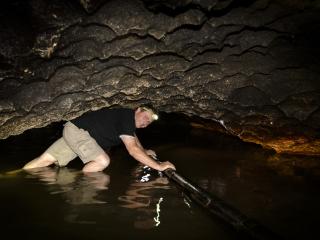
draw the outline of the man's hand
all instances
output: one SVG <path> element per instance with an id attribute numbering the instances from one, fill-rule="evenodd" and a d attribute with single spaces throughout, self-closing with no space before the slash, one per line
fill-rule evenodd
<path id="1" fill-rule="evenodd" d="M 170 162 L 168 161 L 164 162 L 161 162 L 159 163 L 160 167 L 161 168 L 157 170 L 162 171 L 163 171 L 169 168 L 174 169 L 172 170 L 176 170 L 175 166 Z"/>
<path id="2" fill-rule="evenodd" d="M 160 170 L 159 168 L 158 171 L 163 171 L 169 168 L 174 169 L 172 170 L 176 170 L 175 166 L 170 162 L 168 161 L 164 162 L 158 162 L 160 166 Z M 157 156 L 155 152 L 155 151 L 148 149 L 150 150 L 145 150 L 146 154 L 153 158 L 155 160 L 157 160 Z"/>
<path id="3" fill-rule="evenodd" d="M 157 154 L 154 152 L 156 151 L 154 151 L 150 149 L 145 151 L 147 155 L 151 156 L 153 159 L 157 159 Z"/>

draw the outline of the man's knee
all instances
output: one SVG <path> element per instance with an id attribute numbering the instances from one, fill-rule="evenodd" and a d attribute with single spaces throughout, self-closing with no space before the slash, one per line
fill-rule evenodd
<path id="1" fill-rule="evenodd" d="M 93 161 L 94 161 L 99 164 L 105 168 L 110 164 L 110 159 L 108 155 L 104 153 L 105 154 L 101 154 L 96 157 Z"/>
<path id="2" fill-rule="evenodd" d="M 83 169 L 84 172 L 97 172 L 102 171 L 109 165 L 110 161 L 110 159 L 108 155 L 104 153 L 99 155 L 91 161 L 86 164 Z"/>

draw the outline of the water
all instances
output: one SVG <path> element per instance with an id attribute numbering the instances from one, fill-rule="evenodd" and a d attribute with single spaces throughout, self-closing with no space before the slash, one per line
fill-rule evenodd
<path id="1" fill-rule="evenodd" d="M 0 146 L 2 150 L 0 188 L 1 224 L 2 234 L 11 238 L 40 239 L 74 238 L 79 239 L 162 239 L 166 238 L 199 239 L 239 239 L 239 233 L 195 204 L 173 183 L 155 171 L 148 170 L 129 157 L 123 147 L 116 148 L 110 153 L 112 161 L 108 169 L 101 173 L 85 174 L 81 172 L 82 165 L 79 158 L 65 168 L 50 167 L 31 171 L 21 171 L 11 174 L 4 173 L 19 168 L 46 149 L 54 139 L 58 138 L 63 124 L 55 124 L 46 128 L 31 130 L 22 135 L 1 141 Z M 192 130 L 181 123 L 177 126 L 171 123 L 165 131 L 160 123 L 144 133 L 138 132 L 143 144 L 156 150 L 161 160 L 170 160 L 176 165 L 178 172 L 211 193 L 223 199 L 249 217 L 256 220 L 268 228 L 288 239 L 312 238 L 317 239 L 320 235 L 317 231 L 320 197 L 318 175 L 313 174 L 319 165 L 313 165 L 312 170 L 295 171 L 287 165 L 283 168 L 274 162 L 281 162 L 282 157 L 266 151 L 255 145 L 244 143 L 235 138 L 218 133 L 207 132 L 203 130 Z"/>

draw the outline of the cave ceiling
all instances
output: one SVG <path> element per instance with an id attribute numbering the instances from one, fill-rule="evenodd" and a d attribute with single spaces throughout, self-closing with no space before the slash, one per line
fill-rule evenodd
<path id="1" fill-rule="evenodd" d="M 319 1 L 267 1 L 198 0 L 160 1 L 143 0 L 111 1 L 98 0 L 50 1 L 41 0 L 19 1 L 3 1 L 0 13 L 0 139 L 20 134 L 28 129 L 43 127 L 54 122 L 73 119 L 87 111 L 105 107 L 126 106 L 133 107 L 150 102 L 162 112 L 176 112 L 212 120 L 219 124 L 229 133 L 249 142 L 253 142 L 282 153 L 320 155 L 320 85 L 319 81 L 320 65 L 320 26 Z"/>

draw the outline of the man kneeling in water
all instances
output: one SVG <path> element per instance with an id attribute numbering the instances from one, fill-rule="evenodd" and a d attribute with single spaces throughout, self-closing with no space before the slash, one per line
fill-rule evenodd
<path id="1" fill-rule="evenodd" d="M 123 142 L 130 155 L 141 163 L 159 171 L 169 168 L 175 169 L 174 165 L 168 161 L 159 163 L 153 159 L 157 156 L 153 150 L 145 150 L 141 144 L 135 133 L 136 128 L 144 128 L 159 118 L 156 112 L 151 106 L 141 106 L 134 110 L 126 108 L 109 109 L 105 108 L 95 111 L 86 113 L 77 118 L 67 122 L 64 126 L 62 137 L 55 142 L 42 154 L 37 158 L 26 164 L 22 169 L 28 169 L 48 166 L 55 163 L 60 166 L 65 166 L 78 156 L 82 160 L 85 165 L 82 170 L 85 172 L 96 172 L 104 170 L 110 164 L 110 158 L 104 149 L 109 149 L 113 146 L 119 145 Z"/>

